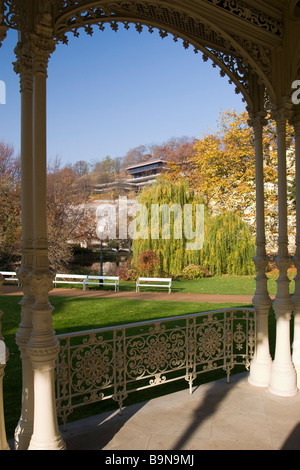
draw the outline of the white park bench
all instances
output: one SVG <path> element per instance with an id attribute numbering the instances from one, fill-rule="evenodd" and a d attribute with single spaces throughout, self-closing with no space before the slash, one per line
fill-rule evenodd
<path id="1" fill-rule="evenodd" d="M 85 282 L 87 278 L 87 275 L 69 274 L 56 274 L 55 277 L 54 282 L 55 286 L 57 284 L 80 284 L 82 285 L 84 290 L 85 290 Z"/>
<path id="2" fill-rule="evenodd" d="M 137 281 L 136 282 L 136 292 L 139 292 L 140 287 L 161 287 L 168 288 L 169 292 L 170 295 L 171 291 L 171 287 L 172 279 L 170 278 L 153 278 L 139 277 Z"/>
<path id="3" fill-rule="evenodd" d="M 88 275 L 86 279 L 84 281 L 85 288 L 88 288 L 89 285 L 96 286 L 102 285 L 104 286 L 111 285 L 115 286 L 115 292 L 119 290 L 119 277 L 115 276 L 92 276 Z"/>
<path id="4" fill-rule="evenodd" d="M 4 271 L 0 271 L 0 273 L 4 278 L 5 281 L 8 281 L 17 282 L 19 287 L 19 278 L 18 280 L 16 272 Z"/>

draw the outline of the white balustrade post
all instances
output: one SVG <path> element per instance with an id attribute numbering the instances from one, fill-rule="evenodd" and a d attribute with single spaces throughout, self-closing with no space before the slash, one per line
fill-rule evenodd
<path id="1" fill-rule="evenodd" d="M 52 308 L 48 300 L 48 292 L 53 286 L 53 277 L 51 272 L 46 272 L 36 271 L 31 274 L 31 284 L 36 300 L 33 309 L 33 329 L 32 334 L 27 346 L 28 353 L 31 359 L 34 376 L 34 418 L 33 433 L 28 450 L 62 450 L 66 448 L 58 428 L 55 395 L 55 380 L 54 371 L 59 349 L 59 344 L 52 327 Z"/>
<path id="2" fill-rule="evenodd" d="M 27 450 L 33 431 L 33 399 L 34 395 L 33 384 L 33 374 L 31 361 L 27 353 L 27 344 L 31 334 L 32 328 L 32 307 L 34 302 L 34 298 L 30 288 L 29 279 L 29 274 L 33 268 L 33 221 L 32 158 L 32 122 L 33 118 L 32 111 L 33 81 L 32 56 L 31 45 L 30 41 L 19 32 L 19 41 L 15 50 L 17 61 L 14 65 L 15 70 L 20 76 L 21 110 L 21 203 L 22 225 L 21 248 L 22 257 L 21 266 L 17 274 L 23 288 L 24 296 L 20 303 L 21 307 L 21 320 L 18 331 L 16 335 L 16 339 L 20 352 L 22 363 L 22 402 L 21 415 L 15 431 L 15 449 L 20 450 Z"/>
<path id="3" fill-rule="evenodd" d="M 8 357 L 8 351 L 5 345 L 3 335 L 2 337 L 1 330 L 2 330 L 1 319 L 4 312 L 0 311 L 0 450 L 10 450 L 6 437 L 5 421 L 4 416 L 3 390 L 3 385 L 4 371 L 5 367 Z"/>
<path id="4" fill-rule="evenodd" d="M 276 318 L 276 338 L 275 357 L 272 365 L 270 383 L 269 389 L 271 393 L 282 396 L 292 396 L 297 393 L 296 378 L 296 373 L 291 356 L 290 331 L 290 323 L 293 306 L 291 296 L 289 292 L 289 286 L 290 282 L 288 278 L 287 271 L 291 264 L 291 260 L 288 252 L 287 207 L 287 197 L 286 132 L 288 114 L 284 108 L 274 114 L 276 120 L 277 130 L 278 175 L 278 215 L 279 219 L 278 228 L 279 235 L 278 242 L 278 255 L 276 259 L 276 264 L 279 271 L 279 276 L 277 280 L 277 292 L 275 300 L 273 304 Z"/>
<path id="5" fill-rule="evenodd" d="M 295 135 L 295 147 L 296 185 L 296 252 L 294 258 L 293 257 L 294 264 L 297 270 L 297 274 L 294 280 L 295 282 L 295 286 L 294 293 L 292 297 L 294 317 L 294 327 L 293 350 L 292 358 L 297 374 L 297 387 L 300 388 L 300 115 L 299 113 L 293 116 L 292 123 L 294 127 Z"/>
<path id="6" fill-rule="evenodd" d="M 33 326 L 31 336 L 26 347 L 32 363 L 34 380 L 34 415 L 33 432 L 28 450 L 64 450 L 65 445 L 58 428 L 55 395 L 55 381 L 54 370 L 59 348 L 59 344 L 52 326 L 52 308 L 49 302 L 48 293 L 53 287 L 53 273 L 49 270 L 47 231 L 46 176 L 46 89 L 48 60 L 55 47 L 54 41 L 37 36 L 32 36 L 34 77 L 33 84 L 33 198 L 34 206 L 33 210 L 34 224 L 34 268 L 30 275 L 30 284 L 35 300 L 33 308 Z"/>
<path id="7" fill-rule="evenodd" d="M 254 261 L 257 270 L 256 283 L 256 290 L 253 299 L 253 305 L 256 311 L 256 344 L 255 355 L 251 363 L 248 382 L 255 386 L 266 387 L 269 385 L 272 361 L 269 346 L 268 320 L 271 303 L 271 300 L 268 292 L 266 270 L 269 261 L 266 252 L 265 227 L 264 175 L 263 164 L 263 128 L 266 123 L 265 118 L 265 113 L 260 112 L 250 116 L 250 124 L 253 128 L 254 132 L 255 152 L 256 190 L 256 254 Z"/>

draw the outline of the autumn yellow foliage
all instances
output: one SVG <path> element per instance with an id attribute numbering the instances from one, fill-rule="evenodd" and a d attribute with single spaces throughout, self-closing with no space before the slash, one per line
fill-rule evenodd
<path id="1" fill-rule="evenodd" d="M 213 213 L 218 214 L 225 210 L 235 211 L 248 223 L 253 233 L 255 233 L 255 159 L 253 130 L 248 123 L 249 116 L 246 111 L 239 114 L 234 111 L 226 111 L 219 115 L 217 132 L 203 135 L 203 137 L 196 140 L 194 148 L 195 152 L 186 159 L 183 178 L 188 179 L 190 186 L 202 198 Z M 268 124 L 264 127 L 263 142 L 264 157 L 265 205 L 266 229 L 268 243 L 271 250 L 276 244 L 277 220 L 277 177 L 276 126 L 272 120 L 268 120 Z M 288 156 L 287 160 L 288 182 L 290 186 L 295 178 L 294 159 L 294 145 L 292 128 L 288 126 L 287 139 Z M 172 180 L 179 180 L 181 176 L 180 163 L 172 162 L 168 165 L 167 177 Z M 294 211 L 293 202 L 289 200 L 289 214 L 293 219 Z M 293 222 L 291 222 L 290 231 L 293 232 Z"/>

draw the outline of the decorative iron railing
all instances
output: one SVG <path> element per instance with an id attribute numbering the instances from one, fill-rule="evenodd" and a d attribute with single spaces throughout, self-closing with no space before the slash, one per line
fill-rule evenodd
<path id="1" fill-rule="evenodd" d="M 184 378 L 192 391 L 193 382 L 199 374 L 218 369 L 226 370 L 228 381 L 232 369 L 237 365 L 243 365 L 248 368 L 255 349 L 255 311 L 250 308 L 232 308 L 203 313 L 180 316 L 68 334 L 59 335 L 60 348 L 56 371 L 57 377 L 57 415 L 66 423 L 69 415 L 78 407 L 111 398 L 118 403 L 121 411 L 125 399 L 129 393 Z"/>

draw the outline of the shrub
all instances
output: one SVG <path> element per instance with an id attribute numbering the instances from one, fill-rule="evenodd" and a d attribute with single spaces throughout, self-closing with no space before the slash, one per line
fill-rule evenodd
<path id="1" fill-rule="evenodd" d="M 117 272 L 116 270 L 116 275 L 120 277 L 120 279 L 125 281 L 129 280 L 129 271 L 128 267 L 124 265 L 125 266 L 118 267 Z"/>
<path id="2" fill-rule="evenodd" d="M 131 281 L 136 281 L 138 279 L 139 275 L 139 273 L 137 269 L 135 268 L 131 268 L 130 270 L 129 268 L 128 275 L 128 280 Z"/>
<path id="3" fill-rule="evenodd" d="M 121 280 L 128 281 L 135 281 L 138 279 L 139 275 L 137 268 L 131 266 L 131 263 L 129 259 L 124 265 L 118 267 L 117 272 L 116 270 L 116 275 L 120 277 Z"/>
<path id="4" fill-rule="evenodd" d="M 199 279 L 204 277 L 208 275 L 208 273 L 207 269 L 206 269 L 201 266 L 190 264 L 184 268 L 182 274 L 184 278 L 190 280 L 195 279 Z"/>
<path id="5" fill-rule="evenodd" d="M 159 258 L 156 252 L 155 252 L 151 250 L 147 250 L 141 253 L 140 253 L 138 258 L 136 267 L 140 274 L 140 275 L 147 276 L 153 276 L 159 269 Z"/>

